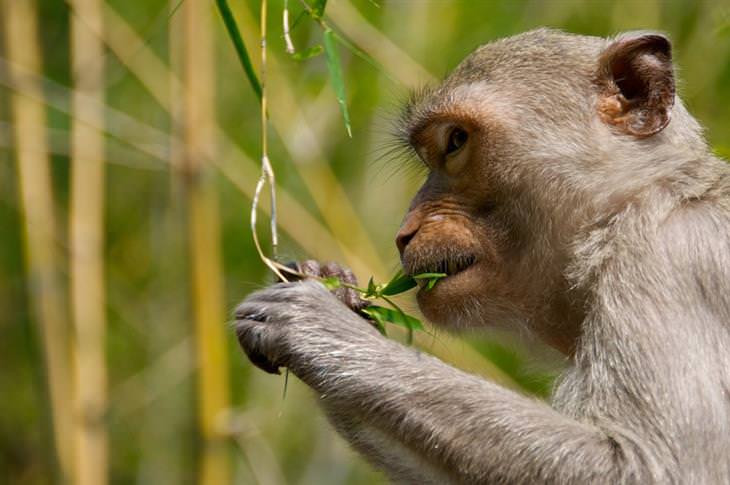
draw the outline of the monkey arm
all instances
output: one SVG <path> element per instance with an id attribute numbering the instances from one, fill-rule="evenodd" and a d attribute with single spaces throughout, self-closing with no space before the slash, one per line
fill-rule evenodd
<path id="1" fill-rule="evenodd" d="M 334 424 L 355 446 L 396 480 L 414 483 L 541 483 L 616 483 L 631 477 L 638 481 L 644 464 L 634 457 L 634 442 L 620 425 L 613 425 L 613 431 L 569 418 L 542 403 L 454 369 L 436 359 L 384 338 L 358 316 L 349 310 L 316 282 L 275 285 L 253 295 L 237 309 L 237 332 L 243 348 L 255 362 L 265 359 L 275 367 L 285 366 L 316 391 Z"/>
<path id="2" fill-rule="evenodd" d="M 568 418 L 547 405 L 450 367 L 436 359 L 390 341 L 381 341 L 375 353 L 373 347 L 348 348 L 346 359 L 329 360 L 325 355 L 303 360 L 304 365 L 291 367 L 293 371 L 318 392 L 332 422 L 351 443 L 398 482 L 422 483 L 616 483 L 632 475 L 625 449 L 634 445 L 618 431 L 610 433 L 595 426 Z M 638 480 L 639 470 L 637 466 L 633 479 Z"/>

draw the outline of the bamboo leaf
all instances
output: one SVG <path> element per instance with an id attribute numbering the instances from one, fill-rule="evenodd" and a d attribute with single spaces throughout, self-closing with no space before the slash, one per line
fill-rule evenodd
<path id="1" fill-rule="evenodd" d="M 262 96 L 262 90 L 244 43 L 233 14 L 228 4 L 227 0 L 216 0 L 216 4 L 223 20 L 230 39 L 233 44 L 238 56 L 240 62 L 245 72 L 249 82 L 256 95 L 260 100 Z"/>
<path id="2" fill-rule="evenodd" d="M 333 290 L 341 287 L 341 281 L 335 276 L 331 276 L 321 279 L 320 282 L 329 290 Z"/>
<path id="3" fill-rule="evenodd" d="M 374 322 L 375 326 L 382 335 L 387 336 L 385 325 L 386 322 L 382 318 L 379 312 L 375 311 L 371 312 L 367 310 L 373 307 L 368 307 L 361 310 L 361 312 L 371 319 Z"/>
<path id="4" fill-rule="evenodd" d="M 295 53 L 291 56 L 294 60 L 301 61 L 309 59 L 317 56 L 323 53 L 324 49 L 321 45 L 316 45 Z"/>
<path id="5" fill-rule="evenodd" d="M 404 274 L 402 270 L 399 270 L 395 275 L 385 286 L 381 291 L 382 295 L 390 296 L 399 294 L 414 288 L 417 284 L 414 278 Z"/>
<path id="6" fill-rule="evenodd" d="M 326 54 L 329 73 L 331 82 L 341 109 L 342 114 L 345 126 L 348 136 L 352 137 L 350 120 L 346 102 L 345 89 L 340 60 L 334 32 L 330 29 L 326 29 L 323 34 L 324 44 L 324 49 Z"/>
<path id="7" fill-rule="evenodd" d="M 315 19 L 319 19 L 323 16 L 325 8 L 326 8 L 327 0 L 315 0 L 315 1 L 312 7 L 312 15 Z"/>
<path id="8" fill-rule="evenodd" d="M 420 320 L 401 311 L 380 306 L 372 305 L 362 310 L 362 311 L 378 322 L 382 323 L 386 322 L 401 326 L 410 330 L 422 330 L 423 326 Z"/>
<path id="9" fill-rule="evenodd" d="M 424 279 L 440 279 L 445 277 L 448 275 L 445 273 L 420 273 L 422 274 L 414 275 L 413 278 L 417 280 Z"/>
<path id="10" fill-rule="evenodd" d="M 413 278 L 417 280 L 428 279 L 428 284 L 427 282 L 426 290 L 431 290 L 436 284 L 440 279 L 445 277 L 448 275 L 445 273 L 423 273 L 415 276 Z"/>
<path id="11" fill-rule="evenodd" d="M 367 290 L 364 296 L 366 298 L 370 298 L 377 297 L 378 295 L 378 290 L 377 286 L 374 282 L 373 277 L 370 277 L 369 281 L 368 282 Z"/>

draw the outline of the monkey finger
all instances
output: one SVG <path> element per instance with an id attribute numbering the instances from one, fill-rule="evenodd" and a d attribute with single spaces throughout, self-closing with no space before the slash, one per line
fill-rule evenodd
<path id="1" fill-rule="evenodd" d="M 257 328 L 257 324 L 252 321 L 247 321 L 243 320 L 237 322 L 236 332 L 240 345 L 251 362 L 253 364 L 260 369 L 268 373 L 275 374 L 280 374 L 279 366 L 270 360 L 263 351 L 264 344 L 263 341 L 263 329 Z"/>
<path id="2" fill-rule="evenodd" d="M 317 278 L 321 276 L 321 270 L 319 262 L 315 260 L 307 260 L 297 263 L 298 269 L 300 272 L 308 276 Z"/>
<path id="3" fill-rule="evenodd" d="M 321 275 L 325 277 L 337 277 L 343 283 L 353 286 L 357 286 L 357 280 L 352 271 L 348 268 L 340 265 L 334 262 L 328 262 L 321 266 Z M 357 291 L 346 286 L 342 286 L 333 291 L 333 294 L 341 301 L 352 310 L 357 311 L 367 306 L 369 303 L 362 299 Z"/>

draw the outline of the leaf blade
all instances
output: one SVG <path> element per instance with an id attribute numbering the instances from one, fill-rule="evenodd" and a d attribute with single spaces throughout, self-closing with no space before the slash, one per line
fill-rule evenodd
<path id="1" fill-rule="evenodd" d="M 386 296 L 391 296 L 399 294 L 414 288 L 417 284 L 414 278 L 404 274 L 402 270 L 399 270 L 380 292 Z"/>
<path id="2" fill-rule="evenodd" d="M 327 59 L 327 65 L 330 76 L 330 80 L 342 113 L 344 124 L 349 137 L 352 137 L 352 133 L 349 113 L 346 101 L 345 88 L 341 65 L 334 32 L 330 29 L 325 29 L 323 36 L 324 51 Z"/>
<path id="3" fill-rule="evenodd" d="M 327 4 L 327 0 L 315 0 L 312 6 L 312 16 L 316 19 L 320 19 L 323 15 Z"/>
<path id="4" fill-rule="evenodd" d="M 262 89 L 259 81 L 252 64 L 235 19 L 229 6 L 227 0 L 216 0 L 216 5 L 225 25 L 229 38 L 233 44 L 240 62 L 244 70 L 249 83 L 260 101 L 262 97 Z"/>
<path id="5" fill-rule="evenodd" d="M 410 330 L 423 330 L 423 326 L 420 320 L 401 311 L 376 305 L 370 305 L 362 311 L 379 321 L 386 322 L 401 326 Z"/>
<path id="6" fill-rule="evenodd" d="M 329 277 L 323 278 L 319 281 L 329 290 L 339 289 L 342 285 L 342 284 L 339 278 L 335 276 L 331 276 Z"/>
<path id="7" fill-rule="evenodd" d="M 318 56 L 323 53 L 324 49 L 323 49 L 322 45 L 317 44 L 317 45 L 312 46 L 305 49 L 292 54 L 292 58 L 297 61 L 302 61 Z"/>

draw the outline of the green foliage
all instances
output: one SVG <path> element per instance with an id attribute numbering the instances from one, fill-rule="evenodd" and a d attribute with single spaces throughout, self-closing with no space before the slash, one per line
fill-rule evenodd
<path id="1" fill-rule="evenodd" d="M 342 285 L 339 279 L 340 278 L 338 278 L 334 276 L 330 276 L 332 277 L 328 277 L 320 279 L 320 281 L 326 288 L 330 290 L 334 290 L 340 288 Z"/>
<path id="2" fill-rule="evenodd" d="M 383 328 L 386 322 L 404 327 L 410 331 L 417 330 L 422 330 L 423 326 L 420 320 L 405 313 L 399 310 L 376 305 L 371 305 L 361 311 L 369 316 Z"/>
<path id="3" fill-rule="evenodd" d="M 336 97 L 339 104 L 348 136 L 352 136 L 350 119 L 345 94 L 345 88 L 340 60 L 334 33 L 331 29 L 326 29 L 323 34 L 324 46 L 331 83 L 335 92 Z"/>
<path id="4" fill-rule="evenodd" d="M 326 8 L 327 0 L 315 0 L 315 1 L 312 7 L 312 14 L 313 18 L 318 19 L 322 18 L 325 8 Z"/>
<path id="5" fill-rule="evenodd" d="M 343 283 L 335 276 L 318 279 L 330 291 L 344 286 L 360 293 L 361 298 L 368 300 L 382 299 L 393 308 L 388 308 L 376 305 L 371 305 L 360 311 L 373 320 L 380 331 L 386 336 L 386 323 L 394 324 L 408 329 L 407 339 L 408 343 L 412 342 L 414 331 L 423 330 L 422 321 L 406 313 L 388 297 L 409 291 L 417 286 L 417 280 L 428 280 L 426 291 L 431 290 L 440 279 L 446 277 L 446 273 L 422 273 L 412 277 L 399 270 L 386 284 L 376 284 L 371 276 L 366 289 Z"/>
<path id="6" fill-rule="evenodd" d="M 318 56 L 322 54 L 324 50 L 322 45 L 317 44 L 313 46 L 309 47 L 304 50 L 292 54 L 292 58 L 298 61 L 302 61 Z"/>
<path id="7" fill-rule="evenodd" d="M 414 288 L 417 284 L 414 278 L 404 274 L 400 269 L 396 274 L 380 291 L 381 294 L 388 296 L 396 295 Z"/>
<path id="8" fill-rule="evenodd" d="M 260 100 L 262 96 L 262 89 L 255 72 L 235 19 L 229 6 L 227 0 L 216 0 L 216 4 L 223 20 L 230 39 L 233 44 L 241 64 L 246 74 L 246 76 L 253 90 Z"/>
<path id="9" fill-rule="evenodd" d="M 428 280 L 426 287 L 427 290 L 431 290 L 436 284 L 439 280 L 446 277 L 448 275 L 445 273 L 423 273 L 412 277 L 416 280 Z"/>

